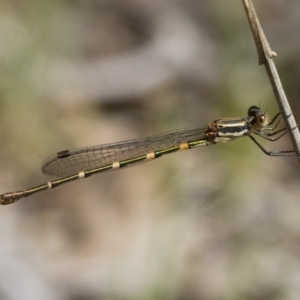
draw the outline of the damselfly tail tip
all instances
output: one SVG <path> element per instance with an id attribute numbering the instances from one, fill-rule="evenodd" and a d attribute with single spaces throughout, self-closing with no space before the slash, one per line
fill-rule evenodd
<path id="1" fill-rule="evenodd" d="M 2 205 L 6 205 L 11 204 L 15 202 L 24 197 L 24 196 L 23 192 L 10 192 L 8 193 L 7 193 L 0 195 L 0 204 Z"/>

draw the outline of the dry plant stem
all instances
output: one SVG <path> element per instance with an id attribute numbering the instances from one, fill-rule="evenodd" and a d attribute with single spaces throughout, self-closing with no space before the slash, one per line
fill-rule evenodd
<path id="1" fill-rule="evenodd" d="M 294 149 L 299 159 L 300 159 L 300 136 L 299 131 L 283 88 L 275 65 L 273 59 L 277 54 L 271 50 L 270 46 L 265 36 L 255 11 L 253 4 L 251 0 L 242 0 L 251 29 L 257 50 L 259 59 L 259 65 L 264 64 L 269 78 L 282 115 L 285 116 L 285 122 L 291 137 Z"/>

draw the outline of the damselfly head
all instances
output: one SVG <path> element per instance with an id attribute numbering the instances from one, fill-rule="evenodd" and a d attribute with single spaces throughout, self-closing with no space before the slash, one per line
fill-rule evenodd
<path id="1" fill-rule="evenodd" d="M 268 124 L 268 118 L 267 114 L 263 112 L 256 106 L 251 106 L 248 110 L 248 117 L 252 118 L 251 120 L 251 124 L 253 125 L 261 128 L 267 126 Z"/>

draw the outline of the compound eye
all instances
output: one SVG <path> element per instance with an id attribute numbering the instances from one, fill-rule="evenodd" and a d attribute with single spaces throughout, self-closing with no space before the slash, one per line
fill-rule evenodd
<path id="1" fill-rule="evenodd" d="M 264 123 L 266 118 L 265 117 L 264 115 L 260 115 L 258 118 L 259 123 L 263 124 Z"/>
<path id="2" fill-rule="evenodd" d="M 251 106 L 248 110 L 248 116 L 251 117 L 255 117 L 259 111 L 259 108 L 256 106 Z"/>
<path id="3" fill-rule="evenodd" d="M 265 114 L 262 114 L 258 115 L 255 119 L 257 123 L 261 126 L 266 126 L 268 121 L 268 119 L 266 115 Z"/>

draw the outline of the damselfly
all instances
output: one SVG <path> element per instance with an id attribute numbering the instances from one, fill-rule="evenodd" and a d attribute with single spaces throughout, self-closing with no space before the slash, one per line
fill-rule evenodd
<path id="1" fill-rule="evenodd" d="M 3 205 L 13 203 L 23 198 L 31 195 L 78 179 L 85 178 L 97 173 L 113 170 L 118 170 L 127 167 L 150 161 L 170 153 L 182 150 L 190 149 L 201 146 L 206 146 L 234 140 L 238 138 L 247 136 L 266 154 L 272 156 L 295 156 L 294 151 L 268 151 L 255 139 L 254 134 L 270 141 L 275 141 L 279 139 L 287 132 L 285 128 L 277 130 L 283 119 L 279 113 L 269 122 L 267 114 L 263 112 L 256 106 L 251 106 L 248 110 L 248 116 L 240 118 L 223 118 L 214 121 L 205 126 L 193 128 L 176 130 L 169 132 L 145 138 L 136 139 L 115 143 L 61 151 L 47 159 L 42 166 L 42 172 L 47 175 L 63 177 L 23 191 L 10 192 L 0 195 L 0 203 Z"/>

